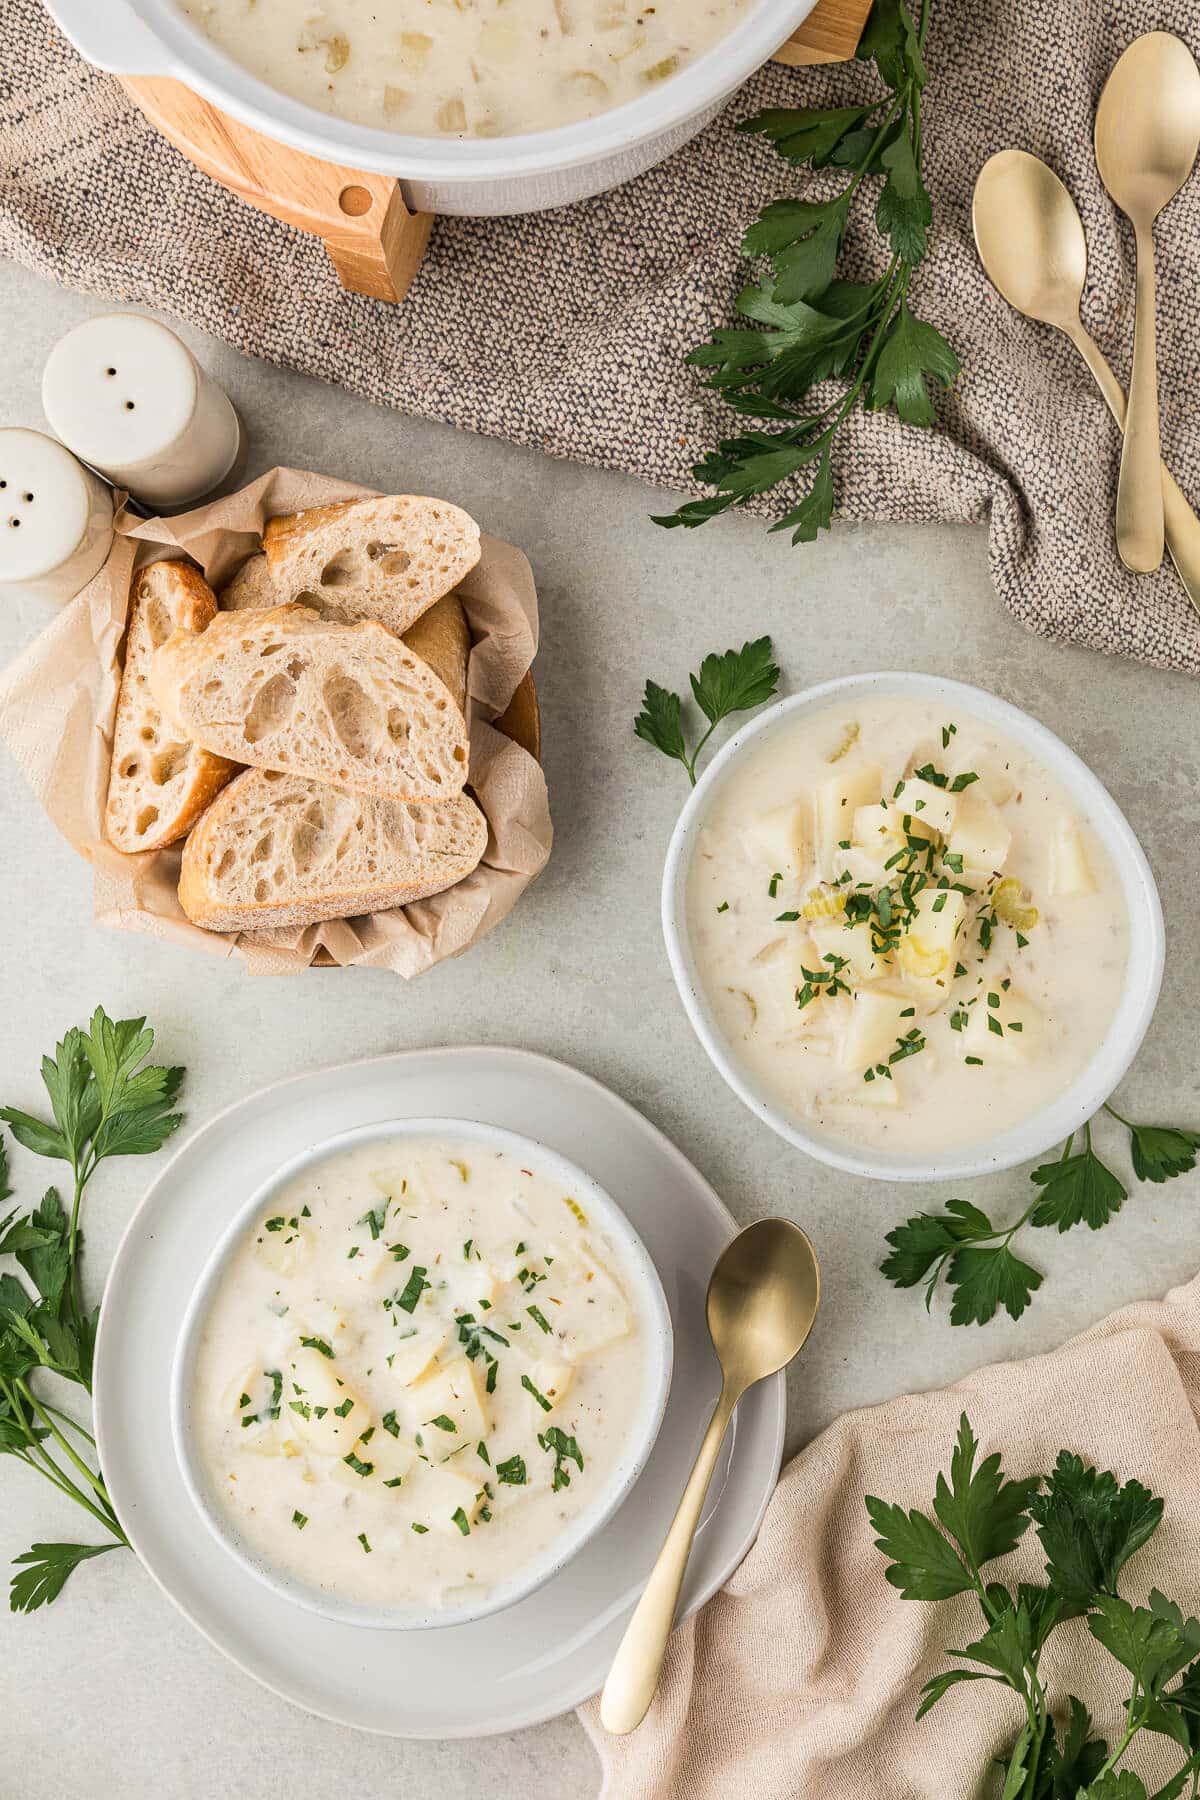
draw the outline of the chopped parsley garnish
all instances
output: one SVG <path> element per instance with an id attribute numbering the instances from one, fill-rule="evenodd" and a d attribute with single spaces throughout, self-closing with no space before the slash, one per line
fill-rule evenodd
<path id="1" fill-rule="evenodd" d="M 724 901 L 717 906 L 716 910 L 719 915 L 729 910 L 729 901 Z"/>
<path id="2" fill-rule="evenodd" d="M 476 1446 L 476 1450 L 477 1454 L 486 1465 L 490 1466 L 490 1458 L 486 1444 L 483 1440 L 479 1440 Z"/>
<path id="3" fill-rule="evenodd" d="M 464 1537 L 470 1535 L 470 1525 L 464 1510 L 460 1505 L 450 1517 Z"/>
<path id="4" fill-rule="evenodd" d="M 581 1473 L 584 1467 L 584 1461 L 576 1439 L 562 1431 L 561 1427 L 553 1426 L 544 1434 L 538 1434 L 539 1445 L 545 1450 L 554 1454 L 555 1464 L 552 1479 L 552 1491 L 556 1492 L 570 1485 L 571 1476 L 567 1463 L 574 1462 Z"/>
<path id="5" fill-rule="evenodd" d="M 345 1465 L 362 1478 L 370 1477 L 374 1470 L 373 1462 L 360 1460 L 352 1450 L 342 1459 Z"/>
<path id="6" fill-rule="evenodd" d="M 308 1516 L 296 1509 L 293 1513 L 291 1522 L 298 1530 L 303 1530 L 309 1521 Z"/>
<path id="7" fill-rule="evenodd" d="M 348 1395 L 345 1400 L 333 1409 L 335 1416 L 343 1418 L 348 1416 L 354 1405 L 353 1399 Z"/>
<path id="8" fill-rule="evenodd" d="M 399 1261 L 407 1260 L 410 1253 L 409 1247 L 399 1242 L 395 1244 L 387 1246 L 387 1250 L 394 1260 Z"/>
<path id="9" fill-rule="evenodd" d="M 365 1553 L 371 1553 L 372 1548 L 365 1533 L 359 1533 L 357 1540 Z"/>
<path id="10" fill-rule="evenodd" d="M 387 1213 L 389 1201 L 385 1200 L 382 1206 L 376 1209 L 369 1210 L 357 1223 L 367 1224 L 372 1240 L 376 1240 L 380 1237 Z"/>
<path id="11" fill-rule="evenodd" d="M 548 1412 L 552 1410 L 552 1403 L 535 1385 L 527 1374 L 521 1374 L 521 1384 L 533 1397 L 543 1411 Z"/>
<path id="12" fill-rule="evenodd" d="M 432 1285 L 426 1278 L 427 1269 L 415 1264 L 403 1291 L 394 1298 L 394 1305 L 411 1315 L 415 1310 L 423 1292 Z"/>
<path id="13" fill-rule="evenodd" d="M 389 1434 L 398 1439 L 400 1435 L 400 1427 L 397 1421 L 395 1410 L 390 1410 L 381 1418 L 381 1425 Z"/>
<path id="14" fill-rule="evenodd" d="M 318 1352 L 327 1359 L 334 1359 L 334 1350 L 324 1338 L 303 1336 L 299 1339 L 301 1344 Z"/>
<path id="15" fill-rule="evenodd" d="M 410 1529 L 415 1533 L 423 1535 L 428 1533 L 429 1527 L 421 1523 L 413 1522 Z"/>
<path id="16" fill-rule="evenodd" d="M 527 1313 L 545 1334 L 551 1334 L 552 1328 L 539 1308 L 535 1304 L 526 1308 Z"/>
<path id="17" fill-rule="evenodd" d="M 513 1455 L 496 1465 L 496 1475 L 500 1482 L 509 1485 L 526 1485 L 528 1480 L 526 1465 L 521 1455 Z"/>
<path id="18" fill-rule="evenodd" d="M 449 1416 L 443 1413 L 423 1422 L 427 1425 L 431 1425 L 444 1432 L 451 1433 L 457 1433 L 457 1425 Z"/>
<path id="19" fill-rule="evenodd" d="M 768 885 L 768 895 L 772 899 L 777 897 L 778 889 L 782 879 L 782 872 L 774 872 Z"/>
<path id="20" fill-rule="evenodd" d="M 283 1215 L 279 1215 L 265 1221 L 265 1229 L 272 1233 L 280 1231 L 284 1228 L 285 1223 L 285 1219 Z"/>

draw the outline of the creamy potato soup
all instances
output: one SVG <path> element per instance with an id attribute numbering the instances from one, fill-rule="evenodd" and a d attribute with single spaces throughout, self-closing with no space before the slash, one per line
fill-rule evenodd
<path id="1" fill-rule="evenodd" d="M 621 1460 L 643 1388 L 641 1334 L 618 1259 L 574 1195 L 506 1153 L 468 1141 L 396 1138 L 335 1152 L 281 1189 L 226 1264 L 203 1331 L 194 1373 L 190 1427 L 212 1490 L 242 1537 L 267 1560 L 316 1589 L 373 1606 L 464 1606 L 540 1559 L 568 1524 L 589 1507 Z"/>
<path id="2" fill-rule="evenodd" d="M 980 1140 L 1033 1114 L 1077 1076 L 1100 1046 L 1116 1008 L 1126 961 L 1128 921 L 1110 859 L 1062 785 L 1012 739 L 963 713 L 929 701 L 878 698 L 837 705 L 784 729 L 739 763 L 713 799 L 688 875 L 688 929 L 701 981 L 719 1026 L 757 1086 L 797 1119 L 845 1139 L 912 1154 Z"/>
<path id="3" fill-rule="evenodd" d="M 307 0 L 179 0 L 182 11 L 228 54 L 258 78 L 294 98 L 349 121 L 421 136 L 492 137 L 536 131 L 589 117 L 642 95 L 669 78 L 727 34 L 751 6 L 746 0 L 546 0 Z"/>

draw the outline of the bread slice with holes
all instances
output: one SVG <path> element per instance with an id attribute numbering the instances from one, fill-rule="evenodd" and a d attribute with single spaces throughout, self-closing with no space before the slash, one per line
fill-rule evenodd
<path id="1" fill-rule="evenodd" d="M 153 690 L 165 712 L 195 743 L 251 766 L 303 775 L 330 785 L 408 802 L 431 802 L 461 792 L 468 769 L 468 736 L 463 715 L 446 686 L 420 658 L 380 624 L 365 620 L 353 625 L 322 619 L 307 606 L 286 605 L 265 610 L 221 613 L 201 636 L 177 631 L 155 654 L 150 672 Z"/>
<path id="2" fill-rule="evenodd" d="M 125 641 L 124 667 L 114 722 L 112 757 L 105 815 L 105 834 L 116 849 L 128 853 L 161 849 L 182 837 L 237 768 L 236 763 L 202 748 L 168 723 L 150 688 L 149 669 L 153 653 L 175 632 L 185 638 L 203 632 L 216 615 L 216 598 L 200 574 L 186 562 L 160 560 L 135 575 L 130 598 Z"/>
<path id="3" fill-rule="evenodd" d="M 312 597 L 335 608 L 346 619 L 376 619 L 401 636 L 438 599 L 452 590 L 480 560 L 480 529 L 464 511 L 447 502 L 420 496 L 392 496 L 347 502 L 271 519 L 264 530 L 264 545 L 270 573 L 280 601 Z"/>
<path id="4" fill-rule="evenodd" d="M 430 805 L 403 803 L 335 789 L 297 775 L 251 770 L 239 776 L 209 808 L 191 834 L 184 849 L 179 898 L 192 922 L 213 931 L 301 928 L 327 919 L 379 912 L 436 894 L 465 878 L 481 861 L 489 833 L 483 814 L 471 798 L 464 794 Z"/>
<path id="5" fill-rule="evenodd" d="M 465 712 L 467 667 L 470 648 L 470 633 L 462 603 L 453 592 L 438 599 L 404 634 L 404 641 L 446 684 L 460 710 Z M 218 595 L 221 611 L 242 611 L 269 607 L 279 603 L 264 553 L 259 553 L 249 558 Z M 314 606 L 323 617 L 338 617 L 336 604 Z"/>

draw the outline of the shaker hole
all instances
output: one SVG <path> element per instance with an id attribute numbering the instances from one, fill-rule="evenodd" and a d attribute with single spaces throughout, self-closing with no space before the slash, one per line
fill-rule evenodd
<path id="1" fill-rule="evenodd" d="M 124 403 L 124 409 L 127 411 L 131 411 L 135 409 L 135 403 L 131 400 L 126 400 Z"/>
<path id="2" fill-rule="evenodd" d="M 8 523 L 11 528 L 15 529 L 20 527 L 21 522 L 19 518 L 14 516 L 9 519 Z"/>
<path id="3" fill-rule="evenodd" d="M 105 371 L 106 376 L 110 378 L 115 377 L 117 371 L 114 367 L 108 366 Z"/>
<path id="4" fill-rule="evenodd" d="M 34 499 L 34 494 L 31 492 L 25 492 L 22 496 L 23 502 L 27 504 L 32 503 Z"/>

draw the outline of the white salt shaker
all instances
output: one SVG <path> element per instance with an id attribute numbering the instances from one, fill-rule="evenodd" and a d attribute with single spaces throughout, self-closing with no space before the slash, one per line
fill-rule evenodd
<path id="1" fill-rule="evenodd" d="M 213 491 L 229 473 L 238 458 L 242 433 L 237 413 L 222 389 L 205 373 L 184 343 L 162 323 L 133 312 L 97 316 L 76 326 L 53 347 L 43 375 L 43 406 L 53 430 L 75 454 L 142 501 L 158 507 L 184 505 Z"/>
<path id="2" fill-rule="evenodd" d="M 18 588 L 58 605 L 65 605 L 91 580 L 106 560 L 114 537 L 112 492 L 60 444 L 40 432 L 23 428 L 4 428 L 0 430 L 0 588 Z"/>

